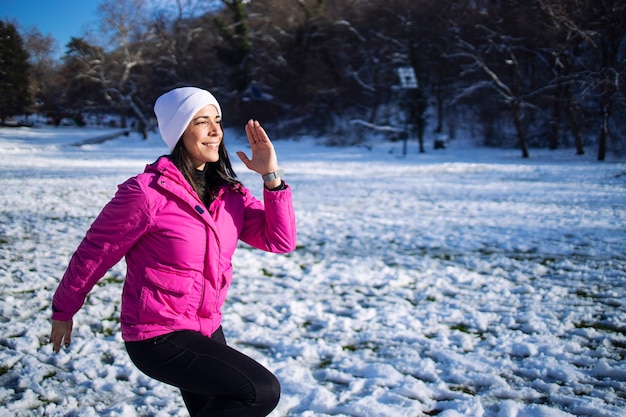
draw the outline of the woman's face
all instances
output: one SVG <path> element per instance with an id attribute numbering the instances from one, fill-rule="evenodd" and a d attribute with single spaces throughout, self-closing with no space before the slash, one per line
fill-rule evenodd
<path id="1" fill-rule="evenodd" d="M 221 119 L 215 106 L 211 105 L 207 105 L 195 114 L 191 121 L 185 130 L 182 137 L 183 144 L 190 156 L 196 169 L 202 170 L 206 162 L 217 162 L 219 159 L 218 149 L 223 137 L 223 133 L 220 123 Z"/>

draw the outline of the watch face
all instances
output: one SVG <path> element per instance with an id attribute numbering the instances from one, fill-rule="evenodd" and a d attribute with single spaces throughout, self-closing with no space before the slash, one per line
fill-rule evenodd
<path id="1" fill-rule="evenodd" d="M 263 180 L 268 181 L 269 181 L 280 178 L 281 175 L 283 171 L 281 170 L 277 170 L 279 171 L 272 172 L 262 176 Z"/>

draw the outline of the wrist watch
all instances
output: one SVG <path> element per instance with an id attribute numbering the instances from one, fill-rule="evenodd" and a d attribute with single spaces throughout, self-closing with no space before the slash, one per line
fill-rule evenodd
<path id="1" fill-rule="evenodd" d="M 263 181 L 265 182 L 269 182 L 276 179 L 280 179 L 284 172 L 282 169 L 278 169 L 277 171 L 271 172 L 262 176 Z"/>

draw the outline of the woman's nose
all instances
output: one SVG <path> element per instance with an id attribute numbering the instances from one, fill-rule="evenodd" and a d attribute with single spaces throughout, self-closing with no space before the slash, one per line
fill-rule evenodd
<path id="1" fill-rule="evenodd" d="M 212 136 L 216 135 L 218 132 L 219 127 L 217 123 L 210 121 L 212 122 L 209 122 L 208 134 Z"/>

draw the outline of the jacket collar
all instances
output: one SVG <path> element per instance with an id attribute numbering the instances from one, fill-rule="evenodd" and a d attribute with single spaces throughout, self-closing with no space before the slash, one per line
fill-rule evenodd
<path id="1" fill-rule="evenodd" d="M 147 165 L 144 172 L 157 175 L 160 178 L 158 182 L 162 188 L 164 188 L 173 193 L 182 199 L 189 202 L 189 204 L 195 207 L 201 200 L 180 171 L 173 163 L 168 155 L 163 155 L 151 164 Z M 212 206 L 217 202 L 228 189 L 228 187 L 220 187 L 214 200 Z M 181 187 L 186 191 L 187 196 L 181 195 L 180 190 L 178 187 Z M 188 200 L 193 198 L 193 204 Z M 174 188 L 174 183 L 178 186 Z M 177 193 L 175 189 L 179 190 Z"/>
<path id="2" fill-rule="evenodd" d="M 168 156 L 162 156 L 153 163 L 147 165 L 144 172 L 155 175 L 158 177 L 157 183 L 160 188 L 166 190 L 196 209 L 199 213 L 197 206 L 203 208 L 202 201 L 180 171 L 172 162 Z"/>
<path id="3" fill-rule="evenodd" d="M 167 155 L 163 155 L 154 162 L 146 166 L 144 172 L 162 175 L 182 185 L 188 185 L 190 190 L 192 188 L 185 179 L 182 174 Z"/>

